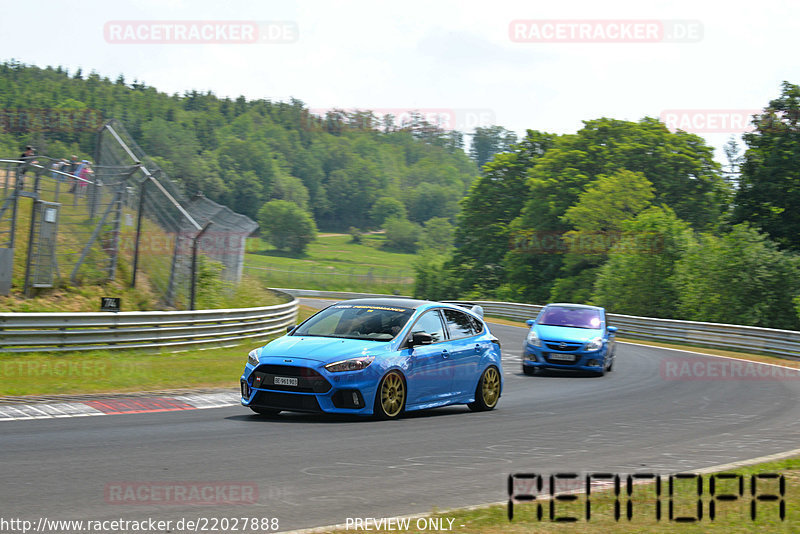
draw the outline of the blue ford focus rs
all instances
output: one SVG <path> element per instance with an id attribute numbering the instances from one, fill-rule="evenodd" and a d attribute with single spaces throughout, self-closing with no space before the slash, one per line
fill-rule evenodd
<path id="1" fill-rule="evenodd" d="M 250 352 L 240 383 L 242 404 L 263 415 L 274 415 L 282 411 L 320 412 L 372 416 L 381 419 L 394 419 L 404 412 L 465 403 L 473 411 L 492 410 L 503 390 L 500 342 L 491 333 L 478 308 L 472 310 L 449 304 L 399 298 L 344 300 L 322 310 L 274 341 Z"/>
<path id="2" fill-rule="evenodd" d="M 588 371 L 601 376 L 613 369 L 615 353 L 615 337 L 616 327 L 607 325 L 605 308 L 584 305 L 556 303 L 545 306 L 534 320 L 526 321 L 530 328 L 524 345 L 522 369 L 525 374 L 532 375 L 539 369 L 547 368 L 552 369 Z"/>

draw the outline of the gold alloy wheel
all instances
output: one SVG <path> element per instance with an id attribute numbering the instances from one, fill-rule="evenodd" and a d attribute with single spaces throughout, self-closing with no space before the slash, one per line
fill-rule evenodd
<path id="1" fill-rule="evenodd" d="M 497 369 L 493 367 L 488 367 L 484 374 L 482 385 L 482 392 L 483 400 L 487 408 L 492 408 L 497 404 L 500 393 L 500 377 Z"/>
<path id="2" fill-rule="evenodd" d="M 405 385 L 400 375 L 396 372 L 392 371 L 383 378 L 380 392 L 381 404 L 383 411 L 388 418 L 393 418 L 399 415 L 403 408 L 405 399 Z"/>

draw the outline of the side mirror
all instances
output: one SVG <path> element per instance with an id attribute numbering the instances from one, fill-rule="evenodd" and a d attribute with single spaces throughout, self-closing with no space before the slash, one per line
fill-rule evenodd
<path id="1" fill-rule="evenodd" d="M 287 334 L 291 334 L 296 327 L 297 329 L 297 325 L 293 325 L 291 326 L 287 326 L 286 330 Z"/>
<path id="2" fill-rule="evenodd" d="M 528 319 L 527 321 L 526 319 L 526 323 L 528 326 L 532 326 L 535 321 L 534 319 Z"/>
<path id="3" fill-rule="evenodd" d="M 420 345 L 427 345 L 432 344 L 433 340 L 431 334 L 424 332 L 414 332 L 408 342 L 409 347 L 412 347 Z"/>
<path id="4" fill-rule="evenodd" d="M 607 330 L 609 333 L 613 333 L 617 332 L 618 328 L 614 326 L 609 326 L 608 325 Z"/>

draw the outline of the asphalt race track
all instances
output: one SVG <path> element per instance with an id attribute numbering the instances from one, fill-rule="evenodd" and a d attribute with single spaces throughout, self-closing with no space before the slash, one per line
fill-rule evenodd
<path id="1" fill-rule="evenodd" d="M 676 473 L 796 449 L 800 435 L 800 381 L 795 377 L 689 379 L 715 366 L 718 372 L 732 361 L 628 344 L 618 344 L 615 370 L 603 378 L 560 374 L 530 377 L 521 374 L 520 359 L 525 329 L 494 324 L 491 329 L 503 342 L 505 389 L 495 412 L 472 413 L 464 406 L 438 409 L 387 422 L 285 413 L 273 419 L 259 417 L 242 407 L 113 416 L 0 422 L 0 500 L 3 517 L 65 519 L 117 519 L 231 517 L 279 518 L 280 531 L 345 522 L 347 517 L 387 517 L 505 500 L 507 474 L 519 472 L 645 472 Z M 239 483 L 258 487 L 256 504 L 117 503 L 108 497 L 108 487 L 126 483 L 181 485 L 194 482 Z M 693 367 L 693 376 L 671 376 L 668 371 L 689 361 L 706 367 Z"/>

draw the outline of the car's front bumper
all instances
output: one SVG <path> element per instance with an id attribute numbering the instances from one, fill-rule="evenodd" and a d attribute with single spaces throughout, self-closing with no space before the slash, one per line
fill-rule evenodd
<path id="1" fill-rule="evenodd" d="M 607 359 L 609 357 L 606 343 L 599 351 L 559 351 L 525 344 L 523 355 L 523 367 L 599 372 L 608 366 Z"/>
<path id="2" fill-rule="evenodd" d="M 369 368 L 359 371 L 330 373 L 316 362 L 295 359 L 296 365 L 289 366 L 263 360 L 257 368 L 248 363 L 240 379 L 241 397 L 241 404 L 249 407 L 306 412 L 317 412 L 362 415 L 369 415 L 373 413 L 374 400 L 380 375 L 376 369 Z M 299 379 L 297 386 L 273 384 L 276 376 Z"/>

